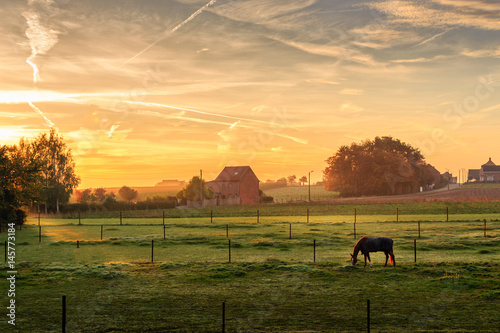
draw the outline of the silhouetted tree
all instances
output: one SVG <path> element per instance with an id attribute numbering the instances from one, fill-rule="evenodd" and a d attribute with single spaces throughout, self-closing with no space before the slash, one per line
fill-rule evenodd
<path id="1" fill-rule="evenodd" d="M 308 178 L 306 176 L 302 176 L 299 180 L 300 183 L 301 181 L 302 185 L 303 187 L 307 181 L 308 183 Z"/>
<path id="2" fill-rule="evenodd" d="M 177 197 L 181 204 L 186 204 L 187 200 L 192 201 L 200 201 L 203 195 L 203 199 L 212 199 L 215 194 L 213 190 L 207 187 L 205 181 L 200 179 L 198 176 L 194 176 L 189 182 L 184 189 L 177 193 Z M 201 180 L 201 185 L 200 183 Z"/>
<path id="3" fill-rule="evenodd" d="M 135 190 L 127 186 L 124 186 L 120 188 L 118 192 L 119 197 L 126 201 L 130 203 L 132 201 L 138 198 L 138 192 Z"/>
<path id="4" fill-rule="evenodd" d="M 359 144 L 353 143 L 349 146 L 341 146 L 335 154 L 326 160 L 328 166 L 324 171 L 325 189 L 339 191 L 341 196 L 381 195 L 406 193 L 418 191 L 418 186 L 429 181 L 428 172 L 424 158 L 420 151 L 412 146 L 391 137 L 376 137 L 373 141 L 367 140 Z"/>

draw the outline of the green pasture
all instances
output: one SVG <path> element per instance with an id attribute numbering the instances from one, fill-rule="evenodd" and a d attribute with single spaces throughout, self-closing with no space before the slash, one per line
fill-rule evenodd
<path id="1" fill-rule="evenodd" d="M 300 201 L 309 201 L 309 186 L 305 186 L 293 186 L 281 187 L 269 189 L 265 189 L 264 192 L 267 195 L 273 197 L 275 202 Z M 339 193 L 334 191 L 329 191 L 325 190 L 324 186 L 319 186 L 315 185 L 310 187 L 311 200 L 326 201 L 340 198 L 339 197 Z"/>
<path id="2" fill-rule="evenodd" d="M 32 217 L 16 234 L 16 326 L 7 325 L 6 315 L 0 321 L 0 332 L 61 332 L 61 296 L 67 295 L 67 332 L 222 332 L 222 301 L 226 308 L 225 332 L 358 332 L 367 330 L 367 299 L 371 305 L 370 327 L 373 332 L 497 332 L 500 322 L 500 217 L 493 203 L 490 207 L 474 206 L 473 212 L 450 214 L 448 223 L 445 214 L 435 214 L 436 207 L 432 206 L 423 214 L 400 214 L 398 223 L 392 207 L 378 206 L 380 214 L 357 214 L 354 236 L 354 214 L 311 214 L 309 224 L 304 214 L 278 216 L 261 208 L 259 218 L 249 210 L 246 216 L 231 216 L 236 210 L 214 213 L 212 221 L 206 210 L 198 210 L 199 216 L 167 217 L 163 226 L 162 211 L 143 218 L 124 212 L 121 226 L 119 216 L 94 218 L 68 219 L 41 217 L 41 238 L 36 217 Z M 361 253 L 357 267 L 352 267 L 349 260 L 354 244 L 362 235 L 387 236 L 393 239 L 397 267 L 383 267 L 385 256 L 381 253 L 371 253 L 373 267 L 364 267 Z M 0 276 L 5 282 L 9 268 L 3 264 Z M 356 206 L 363 211 L 375 210 L 373 206 Z M 6 241 L 6 232 L 0 234 L 0 242 Z M 3 295 L 0 299 L 5 305 L 8 298 Z"/>

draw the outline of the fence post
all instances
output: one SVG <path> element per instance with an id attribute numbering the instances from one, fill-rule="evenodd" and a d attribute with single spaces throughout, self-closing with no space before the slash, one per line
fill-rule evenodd
<path id="1" fill-rule="evenodd" d="M 151 245 L 151 261 L 153 264 L 154 260 L 154 240 L 152 240 Z"/>
<path id="2" fill-rule="evenodd" d="M 370 301 L 368 298 L 367 303 L 367 332 L 370 333 Z"/>
<path id="3" fill-rule="evenodd" d="M 222 333 L 225 333 L 225 301 L 223 301 L 222 304 Z"/>
<path id="4" fill-rule="evenodd" d="M 227 236 L 229 236 L 229 232 L 228 229 L 229 231 L 228 224 L 226 224 L 226 225 L 226 238 L 230 238 Z"/>
<path id="5" fill-rule="evenodd" d="M 259 223 L 259 220 L 260 214 L 259 210 L 257 210 L 257 223 Z"/>
<path id="6" fill-rule="evenodd" d="M 231 241 L 229 238 L 228 243 L 228 258 L 230 264 L 231 262 Z"/>
<path id="7" fill-rule="evenodd" d="M 66 331 L 66 295 L 63 295 L 62 298 L 62 332 L 65 333 Z"/>
<path id="8" fill-rule="evenodd" d="M 418 220 L 418 237 L 420 240 L 421 236 L 420 221 L 419 222 Z"/>
<path id="9" fill-rule="evenodd" d="M 40 220 L 40 210 L 38 213 L 38 226 L 40 226 L 41 225 Z"/>
<path id="10" fill-rule="evenodd" d="M 416 239 L 414 239 L 414 261 L 416 264 L 417 260 L 417 254 Z"/>
<path id="11" fill-rule="evenodd" d="M 449 207 L 446 207 L 446 222 L 449 222 Z"/>
<path id="12" fill-rule="evenodd" d="M 314 257 L 313 261 L 315 264 L 316 260 L 316 239 L 314 239 L 313 242 L 313 259 Z"/>
<path id="13" fill-rule="evenodd" d="M 79 240 L 77 240 L 77 248 L 79 248 Z"/>
<path id="14" fill-rule="evenodd" d="M 39 225 L 39 243 L 41 243 L 41 225 Z"/>
<path id="15" fill-rule="evenodd" d="M 163 238 L 165 241 L 166 237 L 166 229 L 164 224 L 163 229 Z"/>
<path id="16" fill-rule="evenodd" d="M 356 220 L 354 223 L 354 227 L 353 225 L 354 229 L 354 237 L 356 240 Z"/>
<path id="17" fill-rule="evenodd" d="M 289 239 L 292 239 L 292 225 L 293 224 L 289 223 Z"/>
<path id="18" fill-rule="evenodd" d="M 103 239 L 103 225 L 101 225 L 101 242 Z"/>
<path id="19" fill-rule="evenodd" d="M 484 238 L 488 237 L 487 236 L 486 229 L 487 231 L 486 224 L 486 219 L 484 219 Z"/>
<path id="20" fill-rule="evenodd" d="M 163 212 L 163 224 L 165 227 L 165 213 L 163 210 L 162 214 Z"/>

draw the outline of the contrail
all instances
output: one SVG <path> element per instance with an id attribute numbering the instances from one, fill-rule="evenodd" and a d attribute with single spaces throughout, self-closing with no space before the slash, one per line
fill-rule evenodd
<path id="1" fill-rule="evenodd" d="M 123 66 L 134 60 L 136 58 L 154 46 L 168 36 L 176 31 L 204 11 L 210 6 L 214 4 L 217 0 L 212 0 L 198 10 L 185 20 L 169 31 L 157 40 L 129 59 L 120 66 Z"/>
<path id="2" fill-rule="evenodd" d="M 32 109 L 39 113 L 45 120 L 49 126 L 50 127 L 54 127 L 54 123 L 44 115 L 44 114 L 40 109 L 30 102 L 28 100 L 28 103 Z"/>
<path id="3" fill-rule="evenodd" d="M 35 58 L 39 55 L 42 55 L 49 51 L 58 41 L 57 32 L 43 25 L 40 14 L 33 9 L 31 9 L 21 14 L 26 18 L 27 26 L 25 33 L 26 37 L 28 38 L 31 49 L 31 53 L 26 62 L 33 68 L 33 80 L 36 90 L 36 85 L 40 80 L 39 70 L 35 62 Z M 51 11 L 53 0 L 29 0 L 28 3 L 30 6 L 37 5 L 45 6 L 46 11 Z M 28 101 L 29 106 L 41 115 L 52 128 L 55 124 L 44 115 L 42 111 L 38 108 L 30 101 Z"/>

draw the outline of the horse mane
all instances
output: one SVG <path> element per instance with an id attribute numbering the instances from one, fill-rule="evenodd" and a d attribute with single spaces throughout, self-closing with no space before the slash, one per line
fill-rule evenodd
<path id="1" fill-rule="evenodd" d="M 360 238 L 356 244 L 353 249 L 353 256 L 357 256 L 358 252 L 359 253 L 361 246 L 363 246 L 368 239 L 368 237 L 364 236 L 361 238 Z"/>

